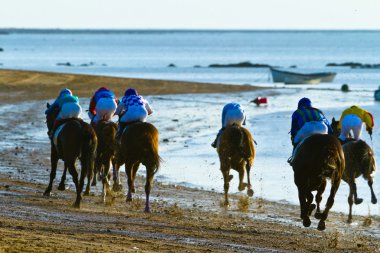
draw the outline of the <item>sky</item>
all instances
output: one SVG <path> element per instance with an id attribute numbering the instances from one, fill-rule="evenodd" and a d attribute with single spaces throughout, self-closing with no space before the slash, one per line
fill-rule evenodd
<path id="1" fill-rule="evenodd" d="M 0 28 L 64 28 L 83 29 L 380 29 L 380 0 L 1 0 L 0 17 Z"/>

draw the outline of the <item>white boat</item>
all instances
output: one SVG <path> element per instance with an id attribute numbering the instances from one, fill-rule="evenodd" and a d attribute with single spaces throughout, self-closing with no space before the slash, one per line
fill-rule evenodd
<path id="1" fill-rule="evenodd" d="M 292 72 L 280 70 L 272 68 L 270 68 L 270 69 L 272 76 L 273 82 L 282 82 L 286 84 L 317 84 L 321 82 L 332 82 L 337 74 L 334 72 L 330 72 L 308 73 L 310 74 Z"/>

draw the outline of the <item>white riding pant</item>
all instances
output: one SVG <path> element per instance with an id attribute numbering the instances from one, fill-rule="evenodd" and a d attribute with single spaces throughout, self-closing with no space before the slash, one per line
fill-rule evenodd
<path id="1" fill-rule="evenodd" d="M 339 137 L 342 141 L 346 140 L 349 136 L 350 131 L 352 130 L 353 134 L 355 140 L 359 140 L 361 135 L 362 129 L 363 124 L 364 124 L 360 117 L 357 116 L 352 114 L 347 114 L 343 119 L 341 123 L 341 132 Z"/>
<path id="2" fill-rule="evenodd" d="M 309 121 L 311 122 L 306 122 L 300 130 L 299 130 L 294 139 L 294 143 L 297 144 L 305 138 L 314 134 L 328 134 L 328 128 L 324 122 L 320 121 Z"/>
<path id="3" fill-rule="evenodd" d="M 223 124 L 223 127 L 226 127 L 234 124 L 240 126 L 242 125 L 245 119 L 245 115 L 244 112 L 238 109 L 231 109 L 233 110 L 229 110 L 226 112 Z"/>
<path id="4" fill-rule="evenodd" d="M 145 122 L 148 115 L 148 113 L 144 106 L 129 106 L 127 112 L 121 117 L 120 122 L 129 122 L 138 121 Z"/>
<path id="5" fill-rule="evenodd" d="M 95 108 L 96 114 L 94 118 L 93 117 L 93 122 L 96 123 L 103 119 L 107 121 L 110 121 L 116 110 L 117 105 L 114 99 L 112 98 L 101 98 L 97 103 Z"/>
<path id="6" fill-rule="evenodd" d="M 59 113 L 56 119 L 57 120 L 65 119 L 70 118 L 79 118 L 80 114 L 81 114 L 82 110 L 81 106 L 77 103 L 73 102 L 70 102 L 63 104 Z"/>

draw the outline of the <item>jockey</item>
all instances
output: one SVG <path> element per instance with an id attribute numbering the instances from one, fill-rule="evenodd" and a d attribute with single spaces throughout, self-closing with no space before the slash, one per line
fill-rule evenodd
<path id="1" fill-rule="evenodd" d="M 92 98 L 90 102 L 88 114 L 89 118 L 90 117 L 92 125 L 96 125 L 99 121 L 103 119 L 107 121 L 110 121 L 112 117 L 115 113 L 117 105 L 119 102 L 117 98 L 112 91 L 105 87 L 100 87 L 95 93 Z"/>
<path id="2" fill-rule="evenodd" d="M 240 104 L 236 103 L 228 103 L 223 107 L 222 116 L 222 127 L 219 131 L 214 142 L 210 145 L 216 149 L 218 140 L 219 137 L 226 127 L 233 125 L 235 125 L 240 126 L 245 125 L 246 115 L 243 108 Z"/>
<path id="3" fill-rule="evenodd" d="M 54 125 L 50 132 L 48 133 L 50 138 L 52 137 L 54 133 L 60 122 L 59 121 L 64 119 L 73 118 L 81 118 L 78 116 L 80 116 L 82 109 L 80 105 L 79 104 L 79 100 L 77 96 L 73 96 L 71 90 L 65 88 L 61 90 L 59 95 L 54 102 L 45 112 L 45 115 L 49 113 L 53 110 L 57 108 L 59 108 L 59 112 L 55 120 Z"/>
<path id="4" fill-rule="evenodd" d="M 342 130 L 341 131 L 339 138 L 343 143 L 349 136 L 350 129 L 352 130 L 355 140 L 359 140 L 361 135 L 363 123 L 366 125 L 366 129 L 370 136 L 372 136 L 372 131 L 374 126 L 374 122 L 372 114 L 365 110 L 355 105 L 354 105 L 349 108 L 343 111 L 338 126 L 338 130 Z"/>
<path id="5" fill-rule="evenodd" d="M 292 116 L 291 137 L 292 143 L 294 147 L 305 138 L 311 135 L 316 134 L 332 134 L 333 132 L 331 127 L 328 121 L 324 115 L 319 109 L 312 107 L 310 99 L 306 98 L 302 98 L 298 104 L 298 109 L 294 112 Z"/>
<path id="6" fill-rule="evenodd" d="M 124 96 L 118 106 L 115 114 L 119 116 L 119 125 L 117 133 L 117 140 L 120 136 L 126 126 L 133 123 L 140 121 L 141 122 L 145 122 L 148 115 L 151 115 L 153 112 L 147 100 L 145 100 L 141 95 L 140 97 L 135 89 L 127 89 L 124 94 Z"/>

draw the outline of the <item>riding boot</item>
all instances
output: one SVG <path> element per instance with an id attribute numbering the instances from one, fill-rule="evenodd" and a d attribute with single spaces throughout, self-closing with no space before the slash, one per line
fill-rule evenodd
<path id="1" fill-rule="evenodd" d="M 52 140 L 55 132 L 58 126 L 60 121 L 59 120 L 55 120 L 54 124 L 52 128 L 48 133 L 49 139 Z"/>
<path id="2" fill-rule="evenodd" d="M 211 146 L 214 148 L 218 147 L 217 146 L 218 139 L 219 137 L 222 133 L 225 128 L 226 127 L 222 127 L 219 131 L 216 137 L 216 139 L 212 142 Z"/>
<path id="3" fill-rule="evenodd" d="M 293 147 L 292 154 L 288 159 L 287 161 L 291 167 L 293 165 L 293 161 L 295 148 L 296 147 L 293 143 Z"/>

